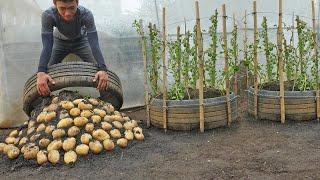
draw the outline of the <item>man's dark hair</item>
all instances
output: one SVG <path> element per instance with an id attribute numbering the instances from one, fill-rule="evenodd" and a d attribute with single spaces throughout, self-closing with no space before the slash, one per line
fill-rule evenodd
<path id="1" fill-rule="evenodd" d="M 61 1 L 67 3 L 67 2 L 71 2 L 76 1 L 78 4 L 78 0 L 53 0 L 54 4 L 58 1 Z"/>

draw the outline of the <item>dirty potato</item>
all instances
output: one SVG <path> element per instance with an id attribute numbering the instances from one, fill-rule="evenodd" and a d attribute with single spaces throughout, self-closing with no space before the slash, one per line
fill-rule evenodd
<path id="1" fill-rule="evenodd" d="M 106 122 L 110 122 L 109 123 L 113 122 L 113 120 L 112 116 L 108 115 L 107 114 L 104 118 L 105 123 Z"/>
<path id="2" fill-rule="evenodd" d="M 82 144 L 87 144 L 87 146 L 92 139 L 92 136 L 89 134 L 88 133 L 85 133 L 81 136 L 80 140 Z"/>
<path id="3" fill-rule="evenodd" d="M 49 162 L 51 162 L 53 164 L 57 164 L 59 161 L 60 160 L 60 156 L 59 151 L 55 150 L 52 150 L 48 151 L 48 158 Z"/>
<path id="4" fill-rule="evenodd" d="M 45 130 L 45 133 L 50 134 L 52 134 L 52 132 L 55 128 L 55 126 L 51 125 L 49 126 L 47 126 Z"/>
<path id="5" fill-rule="evenodd" d="M 19 135 L 19 131 L 18 130 L 14 130 L 10 132 L 9 137 L 15 137 L 15 138 Z"/>
<path id="6" fill-rule="evenodd" d="M 94 129 L 94 127 L 95 127 L 93 123 L 88 123 L 87 125 L 86 123 L 85 130 L 87 133 L 92 133 Z"/>
<path id="7" fill-rule="evenodd" d="M 95 115 L 99 115 L 102 119 L 103 118 L 106 116 L 106 111 L 99 109 L 95 109 L 93 110 Z"/>
<path id="8" fill-rule="evenodd" d="M 35 142 L 40 136 L 40 134 L 34 134 L 34 135 L 30 137 L 30 142 Z"/>
<path id="9" fill-rule="evenodd" d="M 73 119 L 71 118 L 66 118 L 62 119 L 58 122 L 57 127 L 58 128 L 63 128 L 71 126 L 73 123 Z"/>
<path id="10" fill-rule="evenodd" d="M 52 134 L 53 139 L 59 139 L 65 136 L 65 134 L 66 134 L 64 129 L 57 129 L 53 131 Z"/>
<path id="11" fill-rule="evenodd" d="M 121 115 L 112 115 L 113 121 L 117 121 L 123 123 L 124 121 Z"/>
<path id="12" fill-rule="evenodd" d="M 70 116 L 67 110 L 64 110 L 60 111 L 59 119 L 69 118 Z"/>
<path id="13" fill-rule="evenodd" d="M 78 145 L 76 148 L 76 153 L 80 156 L 84 156 L 88 154 L 89 150 L 89 146 L 85 144 L 80 144 L 82 145 Z"/>
<path id="14" fill-rule="evenodd" d="M 135 126 L 134 125 L 131 121 L 127 121 L 129 122 L 124 123 L 123 128 L 126 130 L 132 130 Z"/>
<path id="15" fill-rule="evenodd" d="M 15 147 L 13 144 L 7 144 L 9 145 L 5 145 L 3 148 L 3 154 L 7 154 L 9 150 Z"/>
<path id="16" fill-rule="evenodd" d="M 74 125 L 78 127 L 81 127 L 87 124 L 88 123 L 88 119 L 85 117 L 76 117 L 74 120 Z"/>
<path id="17" fill-rule="evenodd" d="M 69 137 L 73 137 L 77 136 L 80 132 L 80 130 L 77 126 L 73 126 L 69 128 L 67 133 Z"/>
<path id="18" fill-rule="evenodd" d="M 94 142 L 90 142 L 89 145 L 90 150 L 95 154 L 99 154 L 103 149 L 103 147 L 99 141 L 92 141 Z"/>
<path id="19" fill-rule="evenodd" d="M 98 130 L 93 131 L 92 136 L 93 138 L 99 141 L 104 141 L 105 139 L 109 139 L 110 137 L 108 133 L 102 129 L 98 129 Z"/>
<path id="20" fill-rule="evenodd" d="M 127 130 L 123 133 L 125 134 L 125 138 L 129 141 L 132 141 L 134 139 L 134 135 L 132 131 L 131 130 Z"/>
<path id="21" fill-rule="evenodd" d="M 8 137 L 5 139 L 5 143 L 8 144 L 15 144 L 16 140 L 16 138 L 14 137 Z"/>
<path id="22" fill-rule="evenodd" d="M 72 137 L 73 138 L 68 138 L 65 140 L 64 140 L 63 144 L 62 148 L 63 146 L 64 151 L 68 152 L 69 151 L 74 149 L 76 145 L 76 139 Z"/>
<path id="23" fill-rule="evenodd" d="M 28 140 L 28 138 L 26 137 L 24 137 L 20 139 L 19 144 L 21 146 L 26 144 Z"/>
<path id="24" fill-rule="evenodd" d="M 114 113 L 115 109 L 114 108 L 111 104 L 108 104 L 102 107 L 104 108 L 102 109 L 106 110 L 107 114 L 111 114 Z"/>
<path id="25" fill-rule="evenodd" d="M 66 164 L 75 163 L 77 159 L 77 154 L 73 151 L 68 151 L 68 152 L 64 154 L 64 161 Z"/>
<path id="26" fill-rule="evenodd" d="M 105 150 L 108 151 L 112 151 L 115 147 L 115 145 L 113 141 L 109 139 L 107 139 L 103 141 L 103 145 Z"/>
<path id="27" fill-rule="evenodd" d="M 110 123 L 106 122 L 101 122 L 101 125 L 102 129 L 107 130 L 108 130 L 112 129 L 112 125 Z"/>
<path id="28" fill-rule="evenodd" d="M 88 101 L 93 105 L 95 106 L 99 105 L 99 101 L 98 100 L 94 98 L 90 98 Z"/>
<path id="29" fill-rule="evenodd" d="M 43 148 L 47 148 L 50 143 L 50 140 L 46 138 L 42 138 L 39 142 L 39 146 Z"/>
<path id="30" fill-rule="evenodd" d="M 118 129 L 122 129 L 123 127 L 123 125 L 118 121 L 113 121 L 112 123 L 114 127 Z"/>
<path id="31" fill-rule="evenodd" d="M 41 132 L 45 130 L 46 128 L 45 124 L 43 123 L 42 123 L 37 127 L 36 132 Z"/>
<path id="32" fill-rule="evenodd" d="M 62 141 L 60 140 L 53 140 L 47 147 L 47 151 L 53 150 L 57 150 L 61 149 L 62 145 Z"/>
<path id="33" fill-rule="evenodd" d="M 4 147 L 7 146 L 5 143 L 0 143 L 0 153 L 3 153 L 4 151 Z"/>
<path id="34" fill-rule="evenodd" d="M 32 134 L 35 130 L 35 127 L 32 127 L 27 130 L 27 135 L 28 135 Z"/>
<path id="35" fill-rule="evenodd" d="M 128 143 L 128 140 L 124 138 L 119 139 L 117 141 L 117 145 L 122 148 L 126 148 Z"/>
<path id="36" fill-rule="evenodd" d="M 24 151 L 23 155 L 26 160 L 35 159 L 36 159 L 37 155 L 37 154 L 39 151 L 39 147 L 35 145 L 27 145 Z"/>
<path id="37" fill-rule="evenodd" d="M 52 101 L 50 102 L 53 104 L 57 104 L 59 101 L 59 97 L 53 97 Z"/>
<path id="38" fill-rule="evenodd" d="M 61 101 L 60 104 L 63 109 L 69 110 L 73 108 L 74 108 L 74 104 L 72 102 L 68 101 Z"/>
<path id="39" fill-rule="evenodd" d="M 38 152 L 37 155 L 37 161 L 38 165 L 42 165 L 47 162 L 48 162 L 47 153 L 47 152 L 42 150 Z"/>
<path id="40" fill-rule="evenodd" d="M 55 117 L 56 119 L 56 112 L 52 111 L 54 112 L 50 112 L 46 114 L 45 118 L 45 122 L 48 122 L 54 119 Z"/>
<path id="41" fill-rule="evenodd" d="M 35 125 L 35 121 L 32 120 L 28 122 L 28 129 L 29 129 Z"/>
<path id="42" fill-rule="evenodd" d="M 118 129 L 114 129 L 110 131 L 110 134 L 113 138 L 117 139 L 121 138 L 121 134 L 119 130 Z"/>
<path id="43" fill-rule="evenodd" d="M 89 119 L 93 114 L 94 113 L 90 110 L 83 110 L 80 115 L 82 117 L 88 118 Z"/>
<path id="44" fill-rule="evenodd" d="M 90 110 L 94 107 L 90 104 L 87 104 L 83 102 L 81 102 L 78 104 L 78 108 L 81 110 Z"/>
<path id="45" fill-rule="evenodd" d="M 72 108 L 70 111 L 70 115 L 74 117 L 76 117 L 80 115 L 81 111 L 79 108 Z"/>
<path id="46" fill-rule="evenodd" d="M 77 99 L 73 101 L 73 104 L 77 106 L 79 103 L 84 101 L 84 99 Z"/>
<path id="47" fill-rule="evenodd" d="M 126 122 L 130 121 L 130 118 L 127 116 L 123 116 L 123 121 Z"/>
<path id="48" fill-rule="evenodd" d="M 36 121 L 39 123 L 41 123 L 45 122 L 45 117 L 46 119 L 47 112 L 41 112 L 37 117 Z"/>
<path id="49" fill-rule="evenodd" d="M 14 146 L 13 146 L 8 150 L 7 155 L 9 159 L 15 159 L 19 156 L 20 152 L 19 148 L 18 148 Z"/>
<path id="50" fill-rule="evenodd" d="M 101 117 L 98 115 L 94 115 L 90 117 L 92 118 L 91 119 L 93 123 L 97 123 L 96 124 L 101 122 Z"/>
<path id="51" fill-rule="evenodd" d="M 50 104 L 47 108 L 47 109 L 49 112 L 54 111 L 56 111 L 58 108 L 58 104 L 52 103 L 54 104 Z"/>

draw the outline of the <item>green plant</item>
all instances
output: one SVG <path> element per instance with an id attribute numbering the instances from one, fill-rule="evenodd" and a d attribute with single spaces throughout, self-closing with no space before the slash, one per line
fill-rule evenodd
<path id="1" fill-rule="evenodd" d="M 181 67 L 182 65 L 181 73 L 183 80 L 184 86 L 190 100 L 189 88 L 190 86 L 190 77 L 189 73 L 191 70 L 190 61 L 190 57 L 192 53 L 191 47 L 190 44 L 190 39 L 192 36 L 192 35 L 189 31 L 187 32 L 186 32 L 182 39 L 182 45 L 183 47 L 182 52 Z"/>
<path id="2" fill-rule="evenodd" d="M 197 58 L 198 58 L 197 46 L 198 46 L 196 34 L 197 29 L 195 24 L 193 31 L 192 36 L 194 46 L 192 46 L 191 51 L 191 58 L 190 65 L 191 75 L 190 84 L 192 89 L 196 89 L 197 82 L 199 78 L 198 62 Z"/>

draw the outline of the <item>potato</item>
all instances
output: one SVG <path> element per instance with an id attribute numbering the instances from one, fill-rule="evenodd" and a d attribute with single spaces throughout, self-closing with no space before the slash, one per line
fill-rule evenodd
<path id="1" fill-rule="evenodd" d="M 79 103 L 84 101 L 84 99 L 77 99 L 73 101 L 74 106 L 75 105 L 78 105 Z"/>
<path id="2" fill-rule="evenodd" d="M 118 129 L 114 129 L 110 131 L 110 133 L 112 137 L 117 139 L 121 138 L 121 134 L 119 130 Z"/>
<path id="3" fill-rule="evenodd" d="M 48 107 L 44 107 L 42 111 L 43 112 L 47 113 L 48 111 Z"/>
<path id="4" fill-rule="evenodd" d="M 107 139 L 103 141 L 103 145 L 105 150 L 108 151 L 110 151 L 114 149 L 115 145 L 113 141 L 109 139 Z"/>
<path id="5" fill-rule="evenodd" d="M 40 136 L 40 134 L 34 134 L 34 135 L 30 137 L 30 142 L 35 142 Z"/>
<path id="6" fill-rule="evenodd" d="M 93 105 L 95 106 L 99 105 L 99 101 L 98 100 L 94 98 L 90 98 L 88 101 Z"/>
<path id="7" fill-rule="evenodd" d="M 45 130 L 46 128 L 45 124 L 43 123 L 41 124 L 37 127 L 36 132 L 40 132 Z"/>
<path id="8" fill-rule="evenodd" d="M 19 131 L 19 132 L 18 136 L 21 137 L 23 133 L 23 130 Z"/>
<path id="9" fill-rule="evenodd" d="M 112 123 L 114 127 L 119 128 L 117 129 L 122 129 L 123 127 L 123 125 L 118 121 L 113 121 Z"/>
<path id="10" fill-rule="evenodd" d="M 72 108 L 70 111 L 70 115 L 74 117 L 75 117 L 79 116 L 81 112 L 79 108 Z"/>
<path id="11" fill-rule="evenodd" d="M 16 140 L 16 138 L 12 137 L 8 137 L 5 139 L 5 143 L 8 144 L 15 144 Z"/>
<path id="12" fill-rule="evenodd" d="M 73 138 L 68 138 L 65 140 L 64 140 L 63 144 L 62 148 L 63 146 L 64 151 L 68 152 L 69 151 L 74 149 L 76 145 L 76 139 L 72 137 Z"/>
<path id="13" fill-rule="evenodd" d="M 87 125 L 86 123 L 85 130 L 87 133 L 92 133 L 94 129 L 94 124 L 92 123 L 88 123 Z"/>
<path id="14" fill-rule="evenodd" d="M 60 140 L 53 140 L 47 147 L 47 151 L 53 150 L 57 150 L 61 149 L 62 145 L 62 141 Z"/>
<path id="15" fill-rule="evenodd" d="M 19 131 L 18 130 L 14 130 L 10 132 L 9 137 L 17 137 L 19 133 Z"/>
<path id="16" fill-rule="evenodd" d="M 101 117 L 98 115 L 95 115 L 91 116 L 91 119 L 93 123 L 100 123 L 101 121 Z"/>
<path id="17" fill-rule="evenodd" d="M 39 151 L 37 154 L 37 161 L 38 165 L 41 165 L 47 162 L 48 162 L 47 153 L 46 151 Z"/>
<path id="18" fill-rule="evenodd" d="M 91 104 L 87 104 L 83 102 L 81 102 L 78 104 L 78 108 L 81 110 L 91 110 L 93 108 Z"/>
<path id="19" fill-rule="evenodd" d="M 140 140 L 138 141 L 143 141 L 144 140 L 144 136 L 142 132 L 143 131 L 135 131 L 134 135 L 135 139 Z"/>
<path id="20" fill-rule="evenodd" d="M 66 118 L 62 119 L 58 122 L 57 127 L 58 128 L 63 128 L 71 126 L 73 123 L 73 119 L 71 118 Z"/>
<path id="21" fill-rule="evenodd" d="M 80 144 L 82 145 L 78 145 L 76 148 L 76 153 L 80 156 L 84 156 L 88 154 L 89 150 L 89 146 L 85 144 Z"/>
<path id="22" fill-rule="evenodd" d="M 60 104 L 63 109 L 69 110 L 73 108 L 74 108 L 74 104 L 72 102 L 68 101 L 61 101 Z"/>
<path id="23" fill-rule="evenodd" d="M 130 141 L 134 139 L 134 135 L 132 131 L 131 130 L 127 130 L 123 133 L 125 134 L 125 138 L 129 141 Z"/>
<path id="24" fill-rule="evenodd" d="M 128 116 L 124 116 L 123 119 L 124 122 L 126 122 L 130 121 L 130 118 Z"/>
<path id="25" fill-rule="evenodd" d="M 20 152 L 19 148 L 18 148 L 14 146 L 8 150 L 7 155 L 9 159 L 15 159 L 19 156 Z"/>
<path id="26" fill-rule="evenodd" d="M 8 144 L 7 146 L 6 144 L 3 148 L 3 154 L 6 154 L 7 156 L 8 151 L 13 148 L 16 147 L 12 144 Z"/>
<path id="27" fill-rule="evenodd" d="M 28 138 L 26 137 L 24 137 L 20 139 L 19 144 L 21 146 L 26 144 L 28 140 Z"/>
<path id="28" fill-rule="evenodd" d="M 54 112 L 50 112 L 46 114 L 45 118 L 45 122 L 48 122 L 54 119 L 55 117 L 56 119 L 56 112 L 52 111 Z"/>
<path id="29" fill-rule="evenodd" d="M 64 110 L 60 111 L 59 119 L 69 118 L 70 116 L 67 110 Z"/>
<path id="30" fill-rule="evenodd" d="M 90 150 L 95 154 L 99 154 L 103 149 L 103 147 L 99 141 L 93 141 L 95 142 L 90 142 L 89 145 Z"/>
<path id="31" fill-rule="evenodd" d="M 93 114 L 94 113 L 90 110 L 83 110 L 80 115 L 81 117 L 85 117 L 89 119 Z"/>
<path id="32" fill-rule="evenodd" d="M 104 118 L 105 123 L 106 122 L 110 122 L 109 123 L 113 122 L 113 120 L 112 116 L 108 115 L 107 114 Z"/>
<path id="33" fill-rule="evenodd" d="M 142 128 L 138 127 L 135 127 L 133 130 L 134 133 L 139 133 L 137 132 L 142 133 Z"/>
<path id="34" fill-rule="evenodd" d="M 35 125 L 35 121 L 29 121 L 28 125 L 28 129 L 29 129 Z"/>
<path id="35" fill-rule="evenodd" d="M 45 130 L 45 133 L 50 134 L 52 134 L 52 132 L 55 128 L 55 126 L 51 125 L 49 126 L 47 126 Z"/>
<path id="36" fill-rule="evenodd" d="M 99 115 L 102 119 L 103 118 L 106 116 L 106 111 L 99 109 L 94 109 L 93 111 L 95 115 Z"/>
<path id="37" fill-rule="evenodd" d="M 59 97 L 54 97 L 51 102 L 53 104 L 58 104 L 59 100 Z"/>
<path id="38" fill-rule="evenodd" d="M 112 129 L 112 125 L 110 123 L 106 122 L 101 122 L 101 125 L 102 129 L 107 130 L 108 130 Z"/>
<path id="39" fill-rule="evenodd" d="M 68 151 L 68 152 L 64 154 L 64 161 L 66 164 L 75 163 L 77 159 L 77 154 L 73 151 Z"/>
<path id="40" fill-rule="evenodd" d="M 50 143 L 50 140 L 45 138 L 42 138 L 39 142 L 39 146 L 43 148 L 47 148 Z"/>
<path id="41" fill-rule="evenodd" d="M 71 126 L 73 127 L 69 128 L 67 133 L 69 137 L 73 137 L 77 136 L 80 132 L 80 129 L 76 126 Z"/>
<path id="42" fill-rule="evenodd" d="M 27 135 L 28 135 L 32 134 L 35 130 L 35 127 L 32 127 L 27 130 Z"/>
<path id="43" fill-rule="evenodd" d="M 92 140 L 92 136 L 90 134 L 86 133 L 82 135 L 80 139 L 81 143 L 86 144 L 88 145 L 91 140 Z"/>
<path id="44" fill-rule="evenodd" d="M 28 160 L 32 159 L 36 159 L 37 155 L 37 154 L 39 151 L 39 147 L 34 145 L 29 145 L 29 146 L 27 145 L 25 149 L 23 154 L 25 159 Z"/>
<path id="45" fill-rule="evenodd" d="M 59 139 L 65 136 L 66 132 L 65 134 L 65 130 L 61 129 L 57 129 L 53 131 L 52 134 L 53 139 Z"/>
<path id="46" fill-rule="evenodd" d="M 76 117 L 74 120 L 74 125 L 78 127 L 81 127 L 87 124 L 88 123 L 88 119 L 85 117 Z"/>
<path id="47" fill-rule="evenodd" d="M 128 147 L 127 146 L 128 140 L 124 138 L 119 139 L 117 141 L 117 145 L 122 148 Z"/>
<path id="48" fill-rule="evenodd" d="M 46 119 L 47 112 L 41 112 L 37 117 L 36 121 L 39 123 L 41 123 L 45 122 L 45 117 Z"/>
<path id="49" fill-rule="evenodd" d="M 53 164 L 57 164 L 59 162 L 60 158 L 60 156 L 59 151 L 55 150 L 50 150 L 52 151 L 48 151 L 48 158 L 49 162 L 51 162 Z"/>
<path id="50" fill-rule="evenodd" d="M 111 114 L 115 111 L 114 107 L 110 104 L 103 106 L 103 109 L 106 110 L 107 114 Z"/>
<path id="51" fill-rule="evenodd" d="M 131 120 L 130 122 L 135 126 L 133 127 L 138 127 L 138 124 L 136 120 Z"/>
<path id="52" fill-rule="evenodd" d="M 131 121 L 127 121 L 129 122 L 124 123 L 123 128 L 126 130 L 132 130 L 135 126 L 134 125 Z"/>
<path id="53" fill-rule="evenodd" d="M 98 130 L 93 131 L 92 136 L 93 138 L 100 141 L 104 141 L 105 139 L 109 139 L 110 137 L 108 133 L 102 129 L 98 129 Z"/>
<path id="54" fill-rule="evenodd" d="M 121 116 L 121 113 L 118 111 L 114 111 L 114 115 L 119 116 Z"/>
<path id="55" fill-rule="evenodd" d="M 113 121 L 117 121 L 122 123 L 123 122 L 125 121 L 123 119 L 122 116 L 118 115 L 112 115 Z"/>
<path id="56" fill-rule="evenodd" d="M 48 110 L 49 112 L 56 111 L 58 108 L 58 104 L 51 104 L 48 106 Z"/>
<path id="57" fill-rule="evenodd" d="M 8 146 L 4 143 L 0 143 L 0 153 L 3 153 L 4 151 L 5 146 Z"/>

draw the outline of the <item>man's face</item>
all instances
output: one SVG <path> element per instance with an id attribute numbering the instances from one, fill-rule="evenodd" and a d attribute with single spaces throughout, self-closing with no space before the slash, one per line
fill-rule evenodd
<path id="1" fill-rule="evenodd" d="M 66 3 L 61 1 L 57 1 L 55 4 L 56 8 L 57 8 L 60 15 L 65 21 L 69 21 L 73 20 L 74 16 L 75 17 L 78 5 L 76 1 L 76 0 L 72 1 L 74 2 L 68 2 Z"/>

